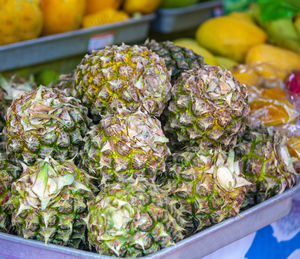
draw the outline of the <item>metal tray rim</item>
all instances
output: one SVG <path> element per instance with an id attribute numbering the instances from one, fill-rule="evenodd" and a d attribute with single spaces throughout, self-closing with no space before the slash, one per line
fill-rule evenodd
<path id="1" fill-rule="evenodd" d="M 197 11 L 205 9 L 214 7 L 222 4 L 222 1 L 218 0 L 214 1 L 211 1 L 207 2 L 197 3 L 193 5 L 185 7 L 179 8 L 161 8 L 157 10 L 157 14 L 160 15 L 164 16 L 171 15 L 180 15 L 192 12 L 197 12 Z"/>
<path id="2" fill-rule="evenodd" d="M 208 228 L 181 241 L 172 246 L 163 249 L 155 253 L 143 257 L 139 257 L 140 259 L 147 258 L 166 256 L 169 252 L 178 247 L 183 248 L 188 245 L 194 240 L 209 233 L 215 232 L 219 230 L 224 226 L 228 225 L 233 222 L 242 220 L 243 218 L 255 213 L 264 207 L 292 196 L 298 191 L 300 191 L 300 182 L 297 185 L 290 189 L 269 199 L 246 210 L 240 213 L 240 215 L 227 219 L 220 223 Z M 117 257 L 108 256 L 82 250 L 67 247 L 51 244 L 46 245 L 42 242 L 35 240 L 25 239 L 21 237 L 12 235 L 10 234 L 0 233 L 0 243 L 2 238 L 3 239 L 14 242 L 19 241 L 24 244 L 28 246 L 43 248 L 48 248 L 55 251 L 63 253 L 70 252 L 75 256 L 77 255 L 82 257 L 85 256 L 90 258 L 101 259 L 117 259 Z"/>
<path id="3" fill-rule="evenodd" d="M 55 41 L 61 39 L 68 38 L 81 35 L 82 34 L 88 34 L 97 33 L 110 30 L 119 29 L 126 27 L 130 25 L 142 23 L 154 20 L 157 14 L 153 13 L 151 14 L 141 16 L 143 17 L 137 18 L 132 18 L 126 21 L 121 22 L 117 22 L 105 25 L 97 26 L 89 28 L 83 28 L 76 30 L 63 33 L 56 34 L 54 35 L 44 36 L 29 40 L 22 41 L 10 44 L 5 44 L 7 45 L 0 46 L 0 52 L 26 46 L 36 45 L 44 42 L 48 42 Z"/>

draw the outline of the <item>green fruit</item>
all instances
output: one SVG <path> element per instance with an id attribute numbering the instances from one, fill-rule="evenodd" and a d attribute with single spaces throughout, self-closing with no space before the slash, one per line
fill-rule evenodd
<path id="1" fill-rule="evenodd" d="M 163 0 L 160 6 L 160 8 L 177 8 L 189 6 L 197 3 L 199 1 L 197 0 Z"/>
<path id="2" fill-rule="evenodd" d="M 8 110 L 6 116 L 7 126 L 6 130 L 7 144 L 7 150 L 11 158 L 14 158 L 23 161 L 27 164 L 32 164 L 38 158 L 44 158 L 50 155 L 57 160 L 62 160 L 72 158 L 78 154 L 80 148 L 83 144 L 83 138 L 88 129 L 88 126 L 90 121 L 87 116 L 87 109 L 81 105 L 77 99 L 71 97 L 67 97 L 64 93 L 56 89 L 48 88 L 41 86 L 36 90 L 25 94 L 14 101 Z"/>
<path id="3" fill-rule="evenodd" d="M 113 184 L 105 186 L 105 188 L 89 205 L 88 226 L 90 243 L 95 247 L 98 253 L 106 255 L 122 257 L 137 257 L 156 252 L 161 249 L 172 245 L 183 238 L 182 229 L 177 223 L 175 219 L 172 215 L 172 211 L 169 207 L 171 201 L 165 193 L 161 192 L 157 186 L 137 181 L 132 184 L 125 183 L 123 184 Z"/>
<path id="4" fill-rule="evenodd" d="M 168 132 L 176 132 L 179 142 L 191 142 L 196 144 L 203 141 L 209 144 L 215 145 L 220 143 L 226 146 L 235 145 L 238 135 L 244 131 L 246 120 L 249 110 L 247 88 L 236 80 L 228 70 L 215 66 L 206 65 L 200 70 L 197 69 L 191 70 L 181 75 L 172 89 L 172 98 L 168 108 L 168 122 L 164 129 Z"/>
<path id="5" fill-rule="evenodd" d="M 19 235 L 25 238 L 36 239 L 46 243 L 50 242 L 55 244 L 64 245 L 77 248 L 81 243 L 85 243 L 85 238 L 86 224 L 84 219 L 87 215 L 87 202 L 94 198 L 92 191 L 96 189 L 91 183 L 91 179 L 84 171 L 80 169 L 71 161 L 58 162 L 50 158 L 43 160 L 39 160 L 32 166 L 25 166 L 24 171 L 20 178 L 12 184 L 12 192 L 11 197 L 7 204 L 8 208 L 12 211 L 12 225 L 15 226 Z"/>
<path id="6" fill-rule="evenodd" d="M 223 57 L 219 56 L 217 56 L 215 57 L 217 61 L 219 66 L 223 68 L 227 68 L 228 69 L 234 66 L 238 65 L 239 64 L 235 61 L 228 58 Z"/>
<path id="7" fill-rule="evenodd" d="M 35 81 L 36 81 L 38 85 L 43 85 L 47 86 L 58 81 L 59 77 L 59 75 L 56 71 L 47 69 L 40 72 L 35 76 Z"/>
<path id="8" fill-rule="evenodd" d="M 194 53 L 193 50 L 182 47 L 177 46 L 173 43 L 169 41 L 161 42 L 159 43 L 154 40 L 147 40 L 144 45 L 152 51 L 159 55 L 162 59 L 163 58 L 168 70 L 171 75 L 172 82 L 174 82 L 182 72 L 195 68 L 200 68 L 204 65 L 203 60 L 201 56 Z"/>
<path id="9" fill-rule="evenodd" d="M 84 149 L 82 153 L 82 166 L 86 167 L 92 175 L 96 175 L 102 183 L 115 181 L 122 182 L 133 182 L 138 178 L 145 178 L 150 181 L 153 181 L 158 173 L 165 170 L 165 158 L 171 154 L 166 144 L 168 140 L 164 135 L 160 123 L 157 119 L 150 116 L 140 111 L 133 113 L 126 111 L 119 111 L 117 114 L 104 116 L 98 125 L 93 126 L 86 136 Z"/>
<path id="10" fill-rule="evenodd" d="M 86 56 L 78 66 L 75 72 L 75 88 L 74 95 L 83 101 L 81 102 L 90 109 L 93 116 L 104 115 L 108 113 L 113 113 L 119 108 L 125 108 L 132 111 L 141 110 L 155 116 L 160 116 L 164 108 L 170 97 L 170 92 L 171 86 L 167 69 L 162 58 L 148 50 L 146 47 L 134 45 L 130 46 L 124 44 L 120 46 L 110 46 Z"/>

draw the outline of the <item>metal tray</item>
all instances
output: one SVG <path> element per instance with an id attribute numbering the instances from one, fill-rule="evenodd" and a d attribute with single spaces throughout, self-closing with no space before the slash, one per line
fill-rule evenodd
<path id="1" fill-rule="evenodd" d="M 119 44 L 123 42 L 132 43 L 144 40 L 147 36 L 151 21 L 155 18 L 155 13 L 141 17 L 128 20 L 123 22 L 110 24 L 101 26 L 78 30 L 65 33 L 42 37 L 31 40 L 19 42 L 12 44 L 0 46 L 0 71 L 4 71 L 46 62 L 67 57 L 69 57 L 85 53 L 93 49 L 102 48 L 108 44 Z"/>
<path id="2" fill-rule="evenodd" d="M 291 208 L 293 195 L 300 189 L 300 183 L 298 185 L 287 191 L 255 206 L 241 213 L 241 215 L 228 219 L 223 222 L 209 228 L 179 242 L 174 246 L 166 248 L 156 253 L 142 258 L 156 259 L 160 258 L 177 259 L 186 258 L 193 259 L 200 258 L 211 253 L 216 250 L 257 230 L 275 221 L 288 214 Z M 88 252 L 50 244 L 46 245 L 40 241 L 28 240 L 8 234 L 0 233 L 0 259 L 48 259 L 53 258 L 62 259 L 111 259 L 116 257 L 110 257 Z"/>
<path id="3" fill-rule="evenodd" d="M 157 11 L 157 15 L 156 19 L 152 22 L 151 26 L 151 30 L 161 33 L 173 33 L 197 27 L 204 21 L 212 17 L 213 13 L 215 7 L 222 5 L 222 1 L 208 1 L 210 2 L 205 2 L 197 4 L 182 8 L 166 9 L 160 9 Z"/>

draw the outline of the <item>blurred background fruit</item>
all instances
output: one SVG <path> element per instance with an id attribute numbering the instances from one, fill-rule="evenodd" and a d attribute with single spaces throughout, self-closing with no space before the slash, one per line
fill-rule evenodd
<path id="1" fill-rule="evenodd" d="M 267 44 L 259 44 L 251 48 L 247 54 L 246 59 L 246 63 L 252 65 L 265 63 L 270 65 L 277 69 L 276 77 L 277 76 L 284 80 L 292 71 L 300 68 L 300 55 L 292 51 L 281 48 Z M 266 69 L 262 75 L 266 78 L 271 77 L 269 76 L 274 76 L 272 71 Z"/>
<path id="2" fill-rule="evenodd" d="M 251 23 L 238 19 L 230 17 L 216 17 L 208 20 L 201 25 L 198 29 L 196 33 L 196 38 L 199 44 L 204 47 L 216 54 L 226 57 L 230 58 L 239 62 L 244 60 L 248 50 L 253 46 L 258 44 L 263 43 L 267 40 L 267 36 L 265 32 L 257 26 Z"/>
<path id="3" fill-rule="evenodd" d="M 192 5 L 198 2 L 198 0 L 163 0 L 160 5 L 159 7 L 162 8 L 178 8 Z"/>
<path id="4" fill-rule="evenodd" d="M 0 45 L 8 44 L 24 40 L 32 39 L 38 37 L 42 29 L 43 23 L 42 13 L 40 9 L 38 0 L 2 0 L 0 8 Z"/>
<path id="5" fill-rule="evenodd" d="M 235 66 L 239 64 L 236 61 L 229 58 L 224 57 L 220 56 L 215 56 L 215 58 L 219 66 L 223 68 L 230 68 Z"/>
<path id="6" fill-rule="evenodd" d="M 292 72 L 287 79 L 285 84 L 285 88 L 292 94 L 299 96 L 300 96 L 300 71 L 294 71 L 296 72 Z"/>
<path id="7" fill-rule="evenodd" d="M 130 14 L 132 14 L 138 12 L 142 13 L 143 14 L 147 14 L 151 13 L 157 9 L 161 2 L 161 0 L 125 0 L 124 5 L 124 10 Z"/>
<path id="8" fill-rule="evenodd" d="M 201 47 L 196 40 L 188 38 L 180 38 L 174 41 L 174 43 L 175 45 L 186 48 L 191 49 L 197 54 L 203 56 L 204 61 L 206 64 L 213 65 L 217 65 L 218 63 L 215 57 L 207 50 Z"/>
<path id="9" fill-rule="evenodd" d="M 104 10 L 108 8 L 117 9 L 119 8 L 123 1 L 121 0 L 86 0 L 86 14 L 91 14 L 99 12 Z"/>
<path id="10" fill-rule="evenodd" d="M 85 0 L 63 0 L 65 1 L 57 0 L 42 0 L 41 5 L 43 13 L 44 21 L 43 34 L 46 35 L 61 33 L 77 29 L 80 27 L 85 10 L 85 6 L 86 2 Z"/>
<path id="11" fill-rule="evenodd" d="M 84 28 L 102 25 L 111 23 L 124 21 L 130 19 L 129 15 L 125 12 L 120 10 L 121 11 L 112 8 L 108 8 L 103 10 L 96 13 L 90 14 L 83 17 L 82 27 Z"/>

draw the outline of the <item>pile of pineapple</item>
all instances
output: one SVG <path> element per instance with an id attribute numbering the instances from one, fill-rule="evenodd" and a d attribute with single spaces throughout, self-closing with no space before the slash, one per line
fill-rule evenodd
<path id="1" fill-rule="evenodd" d="M 172 245 L 186 237 L 237 214 L 243 209 L 258 203 L 293 186 L 296 180 L 296 174 L 283 137 L 263 126 L 255 128 L 247 121 L 249 111 L 247 87 L 236 80 L 228 70 L 204 64 L 203 59 L 191 50 L 176 46 L 170 42 L 158 42 L 151 40 L 142 45 L 129 45 L 110 46 L 85 56 L 72 74 L 62 77 L 60 81 L 51 87 L 35 86 L 29 82 L 21 82 L 14 78 L 9 83 L 2 78 L 2 85 L 9 85 L 2 90 L 3 109 L 7 108 L 4 123 L 1 157 L 0 227 L 2 231 L 16 234 L 23 237 L 71 247 L 95 250 L 100 254 L 127 257 L 143 256 Z"/>

